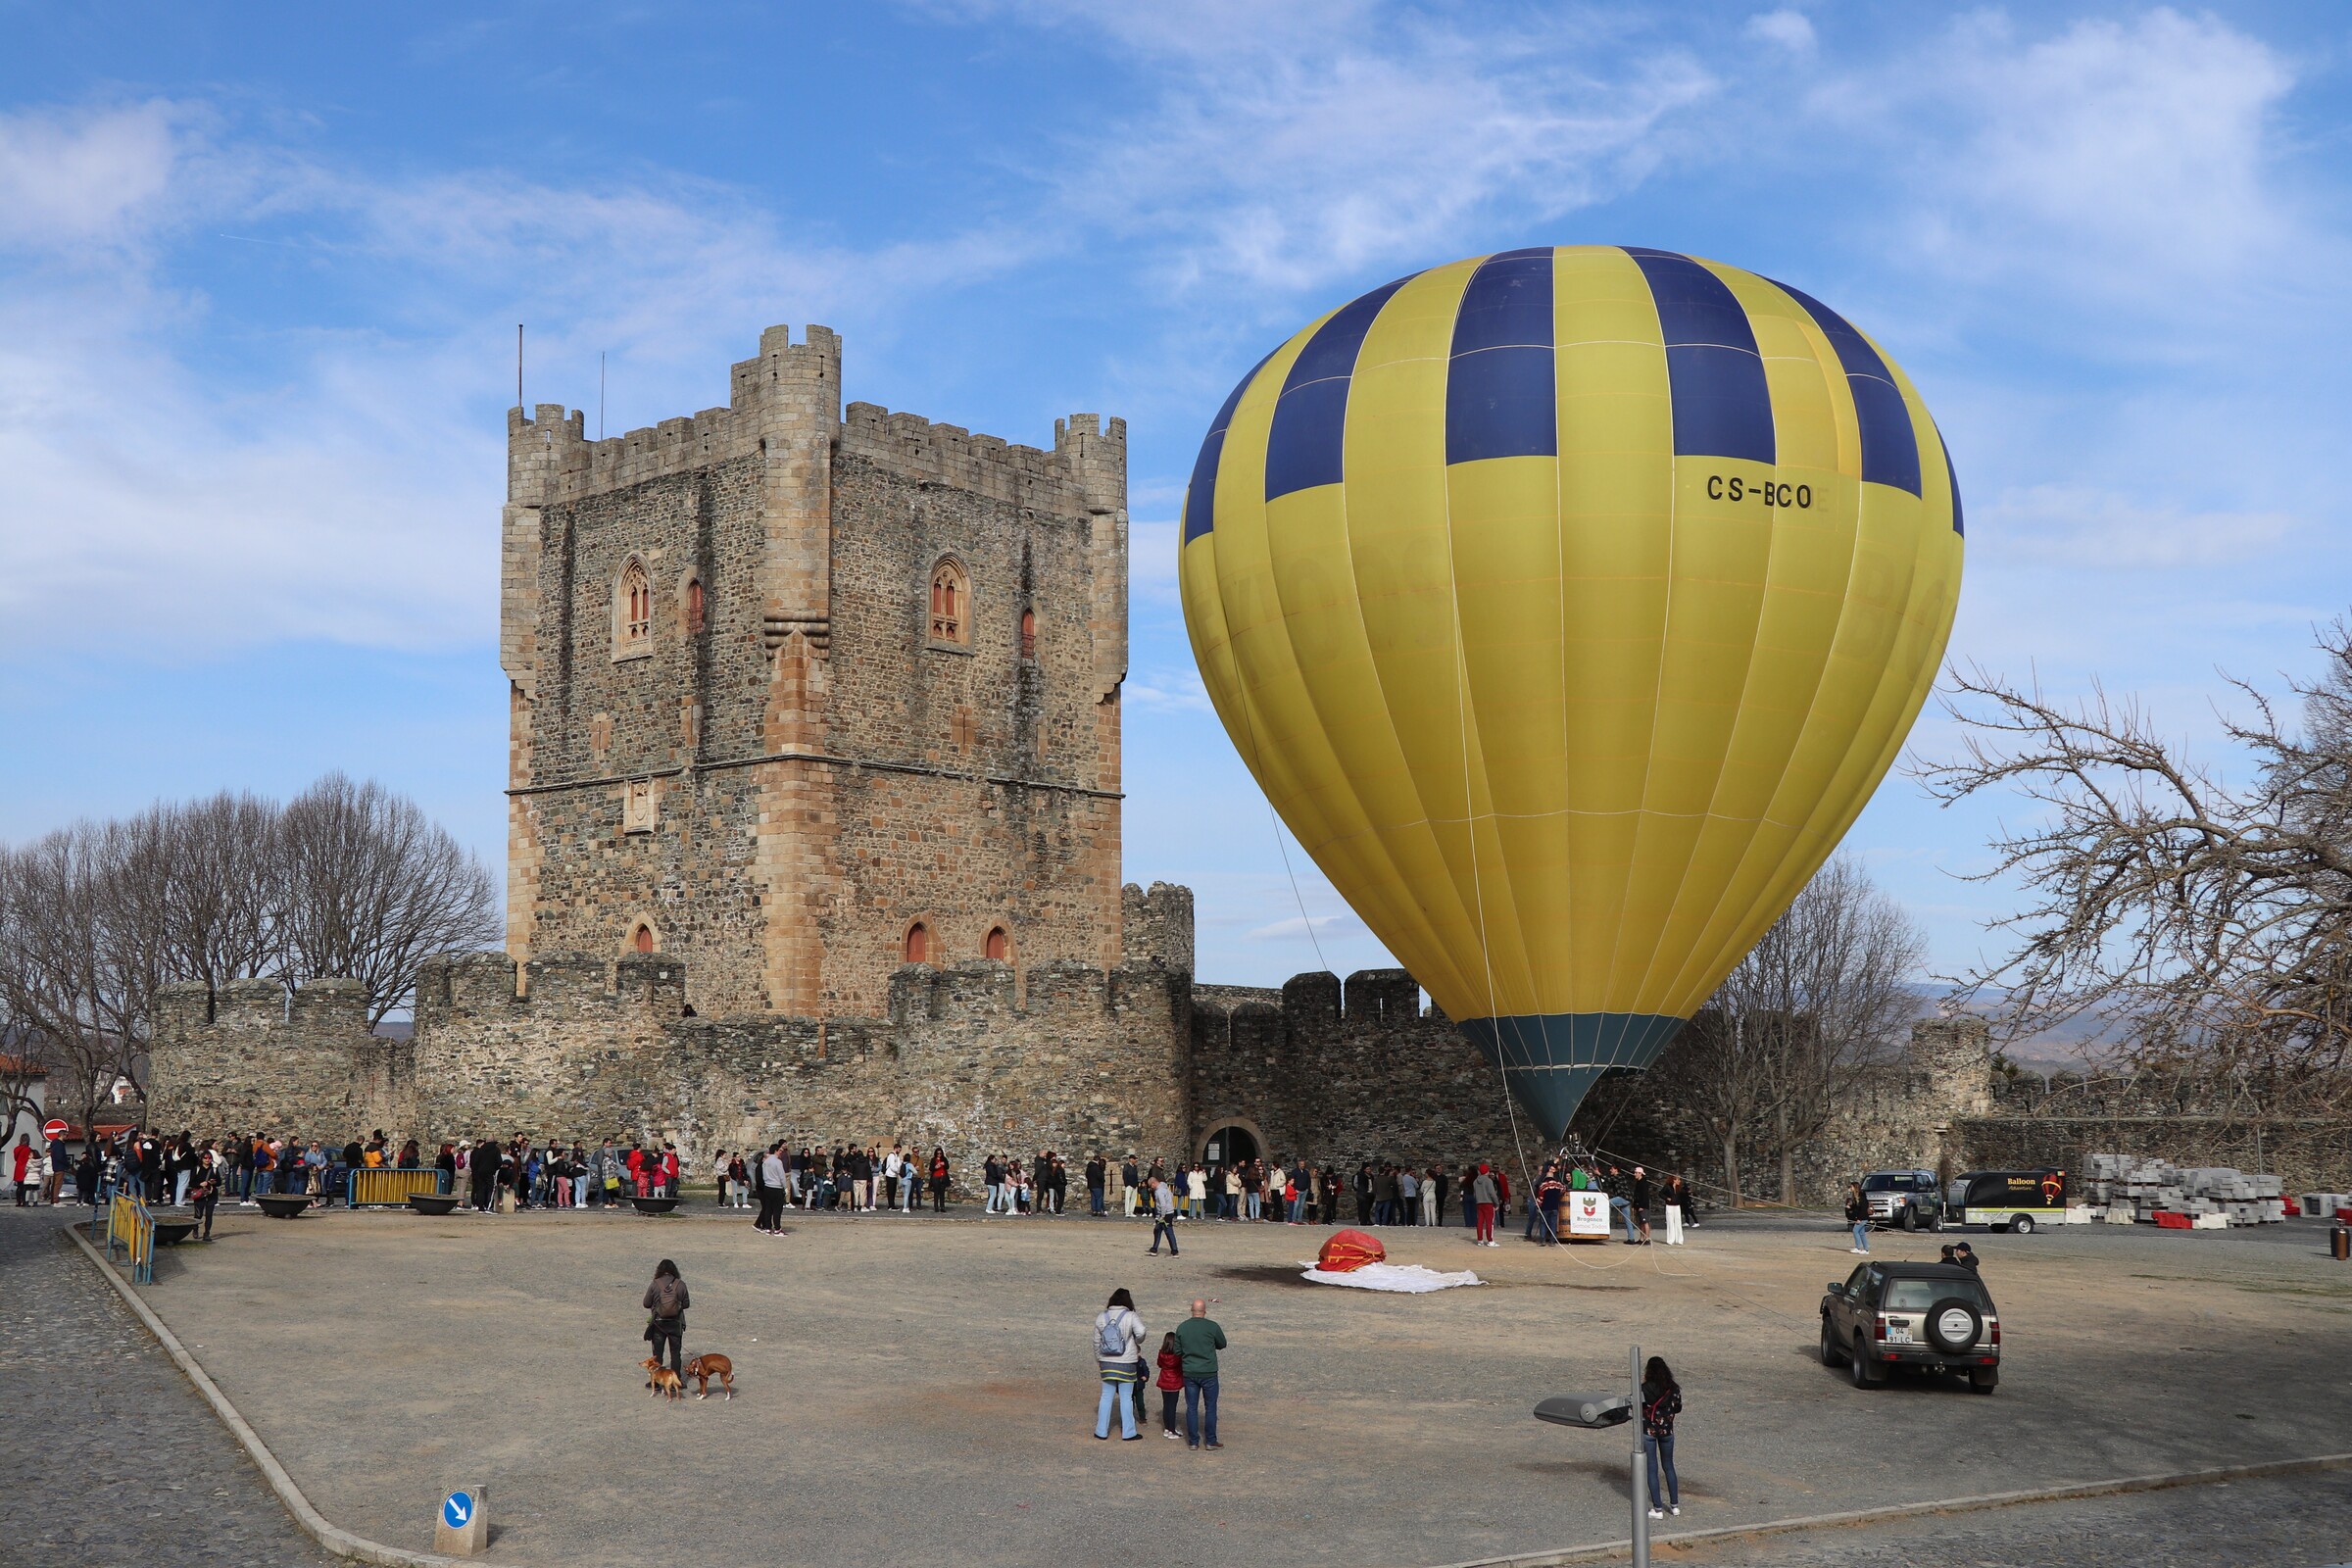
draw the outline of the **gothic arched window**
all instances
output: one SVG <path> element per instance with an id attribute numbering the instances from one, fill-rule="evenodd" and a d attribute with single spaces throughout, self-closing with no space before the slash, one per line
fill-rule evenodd
<path id="1" fill-rule="evenodd" d="M 997 961 L 1009 961 L 1009 941 L 1007 933 L 1001 925 L 990 929 L 986 937 L 985 954 L 987 958 Z"/>
<path id="2" fill-rule="evenodd" d="M 684 617 L 686 634 L 699 635 L 705 628 L 705 595 L 704 586 L 699 576 L 689 578 L 685 586 L 684 601 Z"/>
<path id="3" fill-rule="evenodd" d="M 922 922 L 916 922 L 908 928 L 904 943 L 904 960 L 910 963 L 928 962 L 930 957 L 930 943 L 928 929 Z"/>
<path id="4" fill-rule="evenodd" d="M 656 949 L 656 941 L 654 932 L 648 924 L 641 922 L 635 927 L 631 941 L 631 947 L 634 952 L 641 955 L 652 954 Z"/>
<path id="5" fill-rule="evenodd" d="M 930 576 L 929 636 L 932 641 L 958 644 L 968 643 L 971 612 L 969 579 L 961 565 L 951 558 L 938 563 Z"/>
<path id="6" fill-rule="evenodd" d="M 615 657 L 623 657 L 650 652 L 653 600 L 650 578 L 642 562 L 632 558 L 622 570 L 614 591 L 613 633 Z"/>
<path id="7" fill-rule="evenodd" d="M 1024 610 L 1020 623 L 1020 657 L 1025 660 L 1033 660 L 1036 655 L 1037 619 L 1034 610 Z"/>

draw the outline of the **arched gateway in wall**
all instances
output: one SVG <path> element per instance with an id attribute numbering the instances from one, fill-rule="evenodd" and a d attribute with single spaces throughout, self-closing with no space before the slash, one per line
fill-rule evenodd
<path id="1" fill-rule="evenodd" d="M 1211 1129 L 1201 1141 L 1199 1155 L 1203 1163 L 1218 1165 L 1234 1164 L 1270 1156 L 1262 1131 L 1253 1122 L 1240 1118 L 1228 1118 Z"/>

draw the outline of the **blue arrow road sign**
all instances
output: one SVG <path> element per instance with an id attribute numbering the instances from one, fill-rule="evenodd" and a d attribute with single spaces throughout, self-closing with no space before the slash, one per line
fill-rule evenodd
<path id="1" fill-rule="evenodd" d="M 452 1529 L 464 1528 L 472 1516 L 474 1509 L 473 1500 L 468 1493 L 460 1491 L 450 1494 L 445 1499 L 442 1510 L 444 1522 Z"/>

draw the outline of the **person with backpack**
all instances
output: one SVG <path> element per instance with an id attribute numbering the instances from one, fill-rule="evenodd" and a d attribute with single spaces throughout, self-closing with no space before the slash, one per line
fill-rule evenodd
<path id="1" fill-rule="evenodd" d="M 1674 1459 L 1675 1422 L 1683 1407 L 1682 1393 L 1667 1363 L 1659 1356 L 1650 1356 L 1645 1365 L 1641 1389 L 1642 1400 L 1642 1446 L 1646 1462 L 1649 1503 L 1648 1516 L 1655 1520 L 1670 1512 L 1679 1517 L 1679 1482 Z M 1666 1510 L 1659 1507 L 1661 1466 L 1665 1484 Z"/>
<path id="2" fill-rule="evenodd" d="M 666 1349 L 670 1371 L 682 1373 L 681 1348 L 684 1317 L 691 1304 L 690 1296 L 674 1261 L 664 1258 L 659 1262 L 641 1303 L 650 1314 L 643 1338 L 654 1347 L 651 1359 L 661 1363 Z"/>
<path id="3" fill-rule="evenodd" d="M 1106 1442 L 1114 1405 L 1121 1423 L 1123 1441 L 1137 1441 L 1141 1436 L 1134 1393 L 1143 1376 L 1142 1349 L 1147 1333 L 1128 1289 L 1116 1289 L 1095 1321 L 1095 1348 L 1102 1384 L 1094 1437 Z"/>

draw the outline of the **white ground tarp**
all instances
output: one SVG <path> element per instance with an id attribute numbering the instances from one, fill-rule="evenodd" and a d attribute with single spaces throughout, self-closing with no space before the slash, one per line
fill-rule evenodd
<path id="1" fill-rule="evenodd" d="M 1306 1266 L 1302 1277 L 1313 1283 L 1396 1293 L 1423 1294 L 1462 1286 L 1474 1286 L 1482 1283 L 1473 1271 L 1443 1272 L 1416 1265 L 1400 1265 L 1383 1262 L 1366 1264 L 1348 1272 L 1329 1272 L 1313 1266 Z"/>

